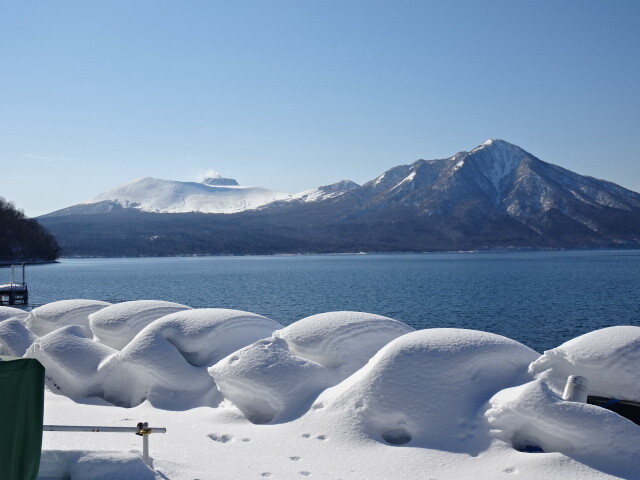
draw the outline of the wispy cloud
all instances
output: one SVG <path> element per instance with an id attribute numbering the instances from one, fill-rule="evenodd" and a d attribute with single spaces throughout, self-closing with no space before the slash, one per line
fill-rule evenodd
<path id="1" fill-rule="evenodd" d="M 35 160 L 48 163 L 52 163 L 71 162 L 78 160 L 72 157 L 62 156 L 45 155 L 27 154 L 22 154 L 21 157 L 26 159 Z"/>
<path id="2" fill-rule="evenodd" d="M 218 172 L 214 170 L 210 169 L 209 170 L 198 173 L 197 177 L 197 181 L 200 182 L 207 178 L 222 178 L 222 175 Z"/>

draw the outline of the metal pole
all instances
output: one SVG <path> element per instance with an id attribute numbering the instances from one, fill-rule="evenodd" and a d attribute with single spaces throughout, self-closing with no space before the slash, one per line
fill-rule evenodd
<path id="1" fill-rule="evenodd" d="M 43 425 L 43 431 L 75 432 L 108 432 L 115 433 L 113 432 L 124 433 L 135 433 L 139 431 L 139 429 L 135 427 L 114 427 L 92 426 L 67 426 L 47 425 Z"/>
<path id="2" fill-rule="evenodd" d="M 52 425 L 43 425 L 43 431 L 77 432 L 108 432 L 115 433 L 113 432 L 125 433 L 137 433 L 141 430 L 136 427 L 116 427 L 94 426 L 72 426 L 64 425 L 66 426 Z M 150 428 L 148 433 L 166 433 L 166 428 Z"/>

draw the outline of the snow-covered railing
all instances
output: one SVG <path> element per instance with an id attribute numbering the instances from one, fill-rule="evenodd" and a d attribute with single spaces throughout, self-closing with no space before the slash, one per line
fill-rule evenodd
<path id="1" fill-rule="evenodd" d="M 150 428 L 147 422 L 139 422 L 136 427 L 119 427 L 97 426 L 43 425 L 43 431 L 70 432 L 95 432 L 118 433 L 134 433 L 137 435 L 142 436 L 143 442 L 143 461 L 150 467 L 152 466 L 149 455 L 149 435 L 153 433 L 166 433 L 166 428 Z"/>

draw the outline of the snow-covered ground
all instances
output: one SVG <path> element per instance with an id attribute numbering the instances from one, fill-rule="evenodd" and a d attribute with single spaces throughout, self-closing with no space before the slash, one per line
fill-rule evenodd
<path id="1" fill-rule="evenodd" d="M 640 327 L 612 327 L 586 334 L 541 355 L 513 340 L 486 332 L 457 329 L 430 329 L 417 331 L 392 319 L 367 313 L 331 312 L 308 317 L 286 327 L 259 315 L 227 309 L 194 309 L 162 301 L 140 301 L 111 305 L 89 300 L 68 300 L 41 306 L 27 315 L 18 310 L 0 306 L 0 354 L 37 358 L 46 368 L 45 425 L 135 426 L 141 420 L 168 432 L 149 436 L 153 470 L 141 461 L 142 438 L 129 433 L 44 433 L 40 478 L 91 479 L 242 479 L 249 478 L 402 479 L 561 479 L 640 478 L 640 427 L 611 411 L 596 406 L 562 400 L 562 391 L 569 374 L 586 376 L 591 394 L 640 402 Z"/>

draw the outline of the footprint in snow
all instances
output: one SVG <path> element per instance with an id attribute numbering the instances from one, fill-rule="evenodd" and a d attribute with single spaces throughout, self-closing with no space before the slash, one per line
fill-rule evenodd
<path id="1" fill-rule="evenodd" d="M 224 434 L 213 433 L 206 435 L 212 440 L 221 443 L 226 443 L 232 441 L 233 437 L 232 435 Z"/>

